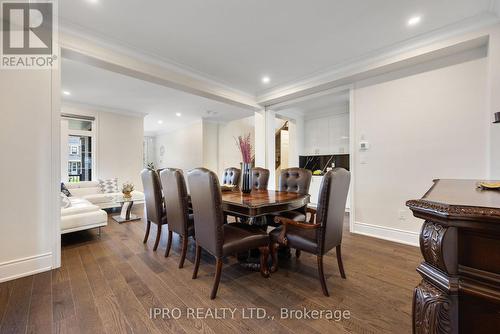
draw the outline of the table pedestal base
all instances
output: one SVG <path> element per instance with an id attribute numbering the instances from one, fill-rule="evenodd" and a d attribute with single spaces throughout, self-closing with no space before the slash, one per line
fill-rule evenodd
<path id="1" fill-rule="evenodd" d="M 141 219 L 142 218 L 136 215 L 130 213 L 133 205 L 133 201 L 129 201 L 131 202 L 127 202 L 123 203 L 123 205 L 121 209 L 121 214 L 119 215 L 112 216 L 113 219 L 120 224 L 124 222 L 136 221 Z"/>

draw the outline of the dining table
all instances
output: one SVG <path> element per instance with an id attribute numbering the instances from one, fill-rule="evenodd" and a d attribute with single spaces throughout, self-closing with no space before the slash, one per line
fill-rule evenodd
<path id="1" fill-rule="evenodd" d="M 222 192 L 222 206 L 225 215 L 237 217 L 240 222 L 259 226 L 267 231 L 268 225 L 267 216 L 274 215 L 284 212 L 304 208 L 310 202 L 310 195 L 297 193 L 271 190 L 253 190 L 249 193 L 243 193 L 237 188 L 231 190 Z M 258 250 L 253 250 L 245 254 L 238 254 L 238 260 L 241 266 L 247 269 L 256 271 L 260 271 L 260 262 Z M 286 256 L 289 256 L 289 248 L 287 250 Z"/>
<path id="2" fill-rule="evenodd" d="M 224 213 L 228 215 L 232 215 L 238 217 L 245 217 L 250 223 L 257 218 L 288 211 L 299 209 L 304 207 L 309 203 L 310 195 L 305 195 L 293 192 L 289 192 L 270 190 L 253 190 L 249 193 L 244 193 L 237 189 L 222 192 L 222 205 Z"/>

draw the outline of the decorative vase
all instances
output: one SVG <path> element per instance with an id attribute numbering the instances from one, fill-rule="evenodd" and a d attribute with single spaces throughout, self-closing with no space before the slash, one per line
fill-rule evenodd
<path id="1" fill-rule="evenodd" d="M 241 189 L 242 193 L 250 193 L 252 189 L 252 172 L 253 164 L 251 163 L 243 163 L 242 166 L 242 183 Z"/>
<path id="2" fill-rule="evenodd" d="M 131 192 L 129 192 L 123 191 L 122 194 L 123 192 L 123 197 L 126 198 L 130 198 L 132 197 Z"/>

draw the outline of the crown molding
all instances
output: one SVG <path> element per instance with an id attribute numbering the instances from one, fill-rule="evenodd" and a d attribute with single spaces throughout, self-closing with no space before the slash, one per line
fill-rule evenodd
<path id="1" fill-rule="evenodd" d="M 234 105 L 251 110 L 255 110 L 261 108 L 255 102 L 255 96 L 232 88 L 207 77 L 173 64 L 167 62 L 153 55 L 149 55 L 132 48 L 103 40 L 90 35 L 82 31 L 76 31 L 63 24 L 60 28 L 61 57 L 74 60 L 139 79 L 207 98 Z"/>
<path id="2" fill-rule="evenodd" d="M 105 112 L 117 114 L 124 116 L 143 118 L 149 114 L 130 110 L 114 108 L 111 108 L 99 105 L 91 104 L 82 102 L 65 100 L 63 98 L 61 105 L 61 109 L 66 107 L 87 110 L 85 111 L 101 112 Z"/>
<path id="3" fill-rule="evenodd" d="M 500 22 L 500 18 L 491 12 L 486 12 L 479 15 L 416 37 L 364 55 L 348 62 L 343 63 L 289 83 L 269 89 L 257 95 L 257 104 L 265 106 L 271 106 L 292 99 L 298 98 L 338 86 L 352 84 L 364 75 L 368 77 L 373 75 L 372 71 L 385 67 L 389 70 L 393 70 L 389 65 L 421 56 L 425 60 L 433 53 L 439 55 L 439 51 L 456 45 L 458 49 L 474 47 L 474 41 L 464 46 L 458 45 L 476 38 L 485 37 L 484 39 L 475 43 L 487 43 L 488 33 L 487 28 Z"/>

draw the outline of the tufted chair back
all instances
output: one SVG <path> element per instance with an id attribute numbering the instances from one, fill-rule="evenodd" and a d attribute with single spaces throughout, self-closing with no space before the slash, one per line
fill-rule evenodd
<path id="1" fill-rule="evenodd" d="M 252 168 L 252 188 L 256 190 L 267 190 L 268 186 L 269 177 L 270 173 L 268 169 L 261 168 L 259 167 L 254 167 L 256 168 Z"/>
<path id="2" fill-rule="evenodd" d="M 240 169 L 233 167 L 229 167 L 231 168 L 226 168 L 223 173 L 222 180 L 222 184 L 225 185 L 239 185 L 239 183 L 241 171 Z"/>
<path id="3" fill-rule="evenodd" d="M 301 168 L 289 168 L 281 171 L 279 179 L 279 191 L 294 192 L 304 195 L 309 194 L 309 189 L 311 181 L 312 175 L 311 171 Z"/>
<path id="4" fill-rule="evenodd" d="M 322 225 L 322 228 L 319 232 L 319 247 L 322 255 L 333 248 L 341 244 L 345 209 L 348 193 L 350 181 L 350 172 L 342 168 L 336 168 L 331 171 L 327 172 L 323 178 L 320 189 L 318 205 L 316 222 Z"/>

